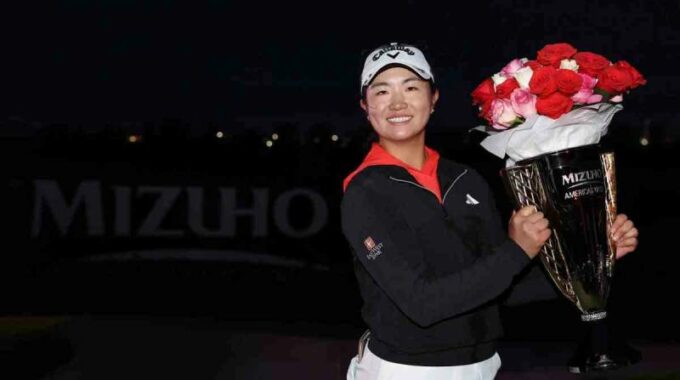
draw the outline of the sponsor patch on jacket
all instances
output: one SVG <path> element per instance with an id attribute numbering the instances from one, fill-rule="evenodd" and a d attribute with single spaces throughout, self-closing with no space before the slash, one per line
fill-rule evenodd
<path id="1" fill-rule="evenodd" d="M 376 244 L 372 237 L 368 236 L 365 240 L 364 238 L 364 244 L 368 252 L 367 257 L 369 260 L 373 260 L 377 258 L 378 256 L 382 254 L 382 250 L 383 244 L 382 242 Z"/>

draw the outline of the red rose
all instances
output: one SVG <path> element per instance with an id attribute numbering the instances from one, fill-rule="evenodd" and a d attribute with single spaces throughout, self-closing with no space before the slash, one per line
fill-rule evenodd
<path id="1" fill-rule="evenodd" d="M 579 66 L 578 72 L 597 78 L 598 74 L 607 67 L 611 65 L 611 62 L 606 58 L 600 55 L 594 53 L 588 52 L 579 52 L 574 55 L 574 58 Z"/>
<path id="2" fill-rule="evenodd" d="M 504 81 L 504 82 L 496 87 L 496 94 L 498 98 L 509 99 L 510 96 L 514 89 L 519 88 L 519 84 L 515 78 L 511 78 Z"/>
<path id="3" fill-rule="evenodd" d="M 615 65 L 623 69 L 628 71 L 632 79 L 632 83 L 629 89 L 633 89 L 647 83 L 646 79 L 642 75 L 641 73 L 626 61 L 618 61 Z"/>
<path id="4" fill-rule="evenodd" d="M 583 80 L 581 76 L 575 72 L 571 70 L 563 69 L 559 69 L 556 71 L 555 80 L 557 84 L 558 91 L 567 96 L 570 97 L 574 95 L 580 91 L 582 84 Z"/>
<path id="5" fill-rule="evenodd" d="M 611 96 L 619 95 L 628 89 L 633 85 L 633 78 L 630 71 L 626 68 L 619 65 L 611 65 L 600 72 L 596 88 L 600 89 L 606 92 Z"/>
<path id="6" fill-rule="evenodd" d="M 491 100 L 484 102 L 480 107 L 480 111 L 479 116 L 484 118 L 491 124 L 493 124 L 492 116 L 490 111 L 492 106 L 493 100 Z"/>
<path id="7" fill-rule="evenodd" d="M 539 68 L 544 66 L 534 60 L 529 60 L 531 61 L 527 61 L 525 65 L 528 66 L 533 70 L 531 71 L 535 71 Z"/>
<path id="8" fill-rule="evenodd" d="M 478 85 L 476 89 L 472 92 L 473 104 L 478 105 L 485 104 L 483 103 L 490 102 L 494 97 L 494 86 L 493 81 L 490 77 Z"/>
<path id="9" fill-rule="evenodd" d="M 531 93 L 535 94 L 540 97 L 543 97 L 549 95 L 557 90 L 557 83 L 555 79 L 556 72 L 557 70 L 550 66 L 544 66 L 546 67 L 541 67 L 534 71 L 529 84 L 529 89 Z"/>
<path id="10" fill-rule="evenodd" d="M 536 60 L 541 64 L 547 66 L 552 66 L 558 68 L 562 59 L 571 58 L 577 51 L 573 46 L 567 43 L 558 43 L 556 44 L 549 44 L 545 46 L 545 47 L 538 51 Z"/>
<path id="11" fill-rule="evenodd" d="M 573 101 L 568 97 L 559 92 L 555 92 L 543 98 L 539 97 L 536 103 L 536 107 L 538 114 L 546 116 L 555 119 L 559 118 L 562 115 L 570 111 L 573 105 Z"/>

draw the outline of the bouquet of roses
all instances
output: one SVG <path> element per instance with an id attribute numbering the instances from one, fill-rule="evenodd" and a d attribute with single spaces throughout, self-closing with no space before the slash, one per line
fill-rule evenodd
<path id="1" fill-rule="evenodd" d="M 539 51 L 535 60 L 525 58 L 513 60 L 491 77 L 484 80 L 472 93 L 473 103 L 479 107 L 480 114 L 490 125 L 476 128 L 491 134 L 481 145 L 501 158 L 509 156 L 508 166 L 518 160 L 553 151 L 599 142 L 600 137 L 604 135 L 614 113 L 622 109 L 620 103 L 627 92 L 646 83 L 639 71 L 626 61 L 613 63 L 601 55 L 590 52 L 580 52 L 568 43 L 548 44 Z"/>

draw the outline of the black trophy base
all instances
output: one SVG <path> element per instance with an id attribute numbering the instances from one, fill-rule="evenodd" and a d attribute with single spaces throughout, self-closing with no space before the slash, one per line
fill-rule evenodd
<path id="1" fill-rule="evenodd" d="M 578 347 L 574 355 L 567 363 L 569 372 L 576 373 L 582 373 L 613 370 L 625 367 L 641 361 L 641 353 L 628 345 L 627 343 L 612 334 L 604 319 L 599 321 L 585 322 L 587 330 L 585 338 Z"/>

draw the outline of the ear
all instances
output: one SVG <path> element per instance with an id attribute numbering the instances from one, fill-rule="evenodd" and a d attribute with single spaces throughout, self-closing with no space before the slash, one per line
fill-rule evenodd
<path id="1" fill-rule="evenodd" d="M 432 107 L 434 108 L 436 104 L 439 99 L 439 91 L 437 88 L 434 93 L 432 95 Z"/>
<path id="2" fill-rule="evenodd" d="M 359 103 L 360 103 L 360 107 L 366 112 L 368 113 L 368 109 L 367 109 L 368 107 L 366 101 L 363 99 L 361 99 Z"/>

